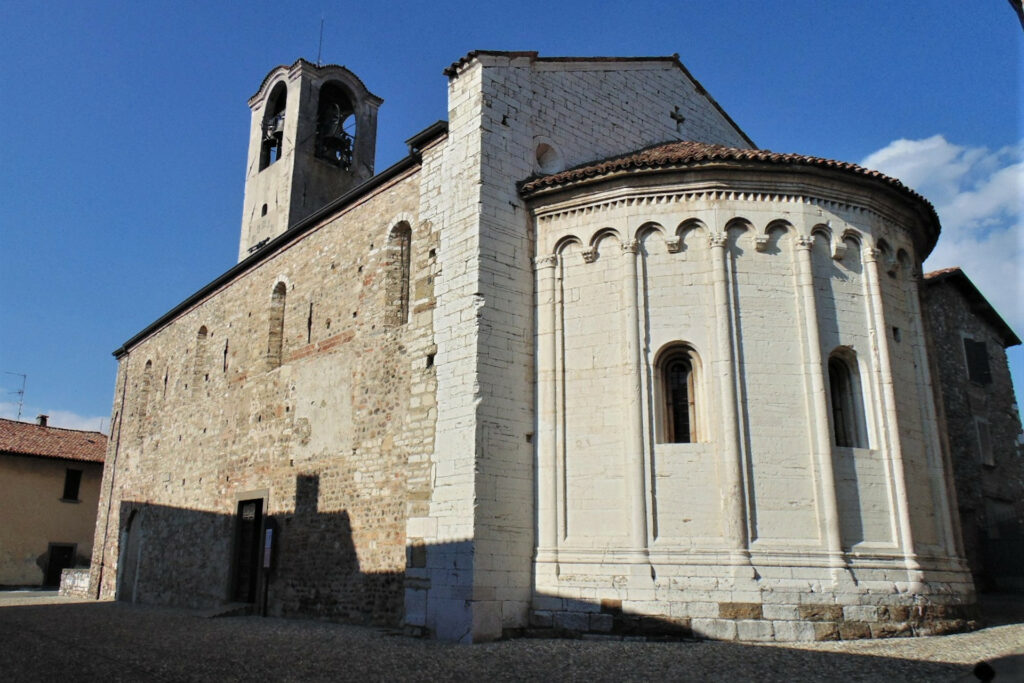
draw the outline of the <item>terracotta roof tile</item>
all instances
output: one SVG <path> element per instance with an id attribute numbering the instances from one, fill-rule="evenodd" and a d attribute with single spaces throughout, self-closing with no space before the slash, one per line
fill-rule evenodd
<path id="1" fill-rule="evenodd" d="M 7 453 L 103 463 L 107 445 L 107 437 L 98 432 L 75 430 L 40 426 L 36 424 L 4 419 L 0 418 L 0 453 Z"/>
<path id="2" fill-rule="evenodd" d="M 528 195 L 546 188 L 592 179 L 624 171 L 696 166 L 704 163 L 729 161 L 762 163 L 774 165 L 800 166 L 835 169 L 877 179 L 905 193 L 924 203 L 934 216 L 934 209 L 929 202 L 898 180 L 873 170 L 851 163 L 797 154 L 783 154 L 761 149 L 744 149 L 694 141 L 676 141 L 655 145 L 635 152 L 585 164 L 553 174 L 529 178 L 520 185 L 521 194 Z"/>
<path id="3" fill-rule="evenodd" d="M 924 273 L 923 278 L 925 286 L 933 286 L 946 281 L 951 284 L 962 294 L 969 304 L 973 313 L 989 323 L 1003 339 L 1004 347 L 1010 347 L 1022 344 L 1021 340 L 1009 325 L 1000 315 L 960 267 L 955 266 Z"/>

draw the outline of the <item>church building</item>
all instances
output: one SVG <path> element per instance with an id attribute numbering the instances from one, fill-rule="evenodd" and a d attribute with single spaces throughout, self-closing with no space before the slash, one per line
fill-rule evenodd
<path id="1" fill-rule="evenodd" d="M 476 642 L 524 632 L 668 633 L 757 642 L 937 633 L 968 627 L 976 599 L 961 540 L 951 464 L 920 301 L 921 264 L 936 244 L 941 226 L 932 205 L 897 180 L 855 164 L 759 149 L 675 57 L 551 58 L 532 52 L 473 51 L 447 68 L 449 117 L 408 138 L 409 155 L 381 172 L 373 168 L 378 98 L 347 68 L 301 61 L 271 70 L 249 102 L 252 114 L 238 263 L 129 340 L 114 353 L 119 363 L 91 578 L 94 595 L 148 603 L 231 609 L 389 626 L 446 640 Z"/>

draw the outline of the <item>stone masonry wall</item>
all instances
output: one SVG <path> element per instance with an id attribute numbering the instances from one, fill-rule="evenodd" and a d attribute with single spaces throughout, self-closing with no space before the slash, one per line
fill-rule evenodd
<path id="1" fill-rule="evenodd" d="M 259 498 L 279 526 L 275 559 L 267 588 L 269 614 L 320 616 L 361 623 L 399 624 L 403 615 L 407 516 L 427 496 L 435 414 L 432 359 L 433 282 L 437 241 L 432 226 L 418 221 L 419 177 L 416 169 L 342 211 L 227 284 L 130 349 L 120 360 L 113 415 L 110 462 L 103 484 L 93 585 L 100 594 L 145 602 L 211 606 L 232 599 L 234 530 L 237 501 Z M 397 320 L 399 252 L 388 237 L 392 228 L 404 220 L 412 230 L 409 321 Z M 280 367 L 276 367 L 272 295 L 280 282 L 286 287 Z"/>
<path id="2" fill-rule="evenodd" d="M 553 427 L 538 434 L 539 527 L 556 530 L 537 551 L 532 626 L 572 632 L 671 633 L 726 639 L 787 641 L 935 633 L 968 627 L 973 615 L 973 587 L 947 530 L 946 476 L 928 408 L 931 398 L 911 264 L 912 222 L 897 203 L 887 206 L 835 178 L 700 170 L 645 177 L 624 177 L 534 197 L 538 259 L 538 411 Z M 660 355 L 678 345 L 690 350 L 696 436 L 689 443 L 667 443 Z M 834 352 L 848 361 L 857 386 L 849 401 L 862 435 L 854 444 L 837 445 L 827 360 Z"/>
<path id="3" fill-rule="evenodd" d="M 972 305 L 949 279 L 933 283 L 926 280 L 922 286 L 925 317 L 938 371 L 950 449 L 955 474 L 956 492 L 966 556 L 979 590 L 1024 590 L 1024 502 L 1019 494 L 1024 488 L 1024 456 L 1020 442 L 1021 423 L 1002 338 L 992 326 L 972 310 Z M 984 343 L 988 354 L 991 384 L 972 382 L 968 374 L 964 345 L 964 338 Z M 977 420 L 988 426 L 991 460 L 982 455 Z"/>
<path id="4" fill-rule="evenodd" d="M 518 56 L 480 55 L 452 77 L 449 90 L 450 134 L 446 155 L 450 220 L 446 223 L 442 253 L 446 296 L 439 295 L 439 332 L 456 340 L 458 351 L 439 340 L 439 404 L 439 461 L 445 461 L 452 486 L 473 486 L 472 556 L 473 612 L 465 632 L 470 639 L 487 639 L 526 624 L 532 580 L 530 559 L 534 549 L 533 479 L 533 332 L 533 276 L 534 236 L 526 207 L 517 194 L 516 183 L 541 169 L 537 153 L 542 142 L 554 148 L 565 166 L 672 139 L 687 138 L 743 146 L 748 143 L 671 60 L 644 62 L 588 60 L 548 61 Z M 448 363 L 460 363 L 448 382 L 442 379 Z M 670 115 L 675 111 L 686 118 L 681 124 Z M 463 392 L 472 385 L 472 398 Z"/>

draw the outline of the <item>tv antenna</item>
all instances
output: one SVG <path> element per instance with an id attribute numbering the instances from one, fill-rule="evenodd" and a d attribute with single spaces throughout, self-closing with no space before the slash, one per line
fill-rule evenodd
<path id="1" fill-rule="evenodd" d="M 319 42 L 318 46 L 317 63 L 318 68 L 322 66 L 321 58 L 323 39 L 323 32 L 325 19 L 322 15 L 321 21 Z"/>
<path id="2" fill-rule="evenodd" d="M 18 410 L 16 419 L 20 421 L 22 413 L 24 396 L 27 379 L 27 375 L 25 374 L 6 371 L 4 374 L 9 374 L 19 376 L 22 378 L 21 388 L 19 390 L 8 392 L 10 394 L 14 394 L 18 395 Z"/>

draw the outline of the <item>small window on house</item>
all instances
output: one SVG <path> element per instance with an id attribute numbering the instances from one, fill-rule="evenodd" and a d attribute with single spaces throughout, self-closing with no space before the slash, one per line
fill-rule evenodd
<path id="1" fill-rule="evenodd" d="M 979 453 L 979 458 L 982 465 L 989 467 L 994 467 L 995 463 L 988 421 L 984 419 L 976 416 L 974 419 L 976 430 Z"/>
<path id="2" fill-rule="evenodd" d="M 971 381 L 978 384 L 985 385 L 990 384 L 992 380 L 990 371 L 989 358 L 986 345 L 984 341 L 975 341 L 968 338 L 963 339 L 967 368 L 968 376 Z"/>
<path id="3" fill-rule="evenodd" d="M 699 440 L 697 410 L 696 356 L 691 348 L 684 346 L 677 346 L 663 353 L 658 365 L 658 373 L 660 382 L 661 420 L 660 436 L 663 443 L 691 443 Z"/>
<path id="4" fill-rule="evenodd" d="M 848 359 L 834 353 L 828 360 L 829 396 L 830 400 L 834 445 L 841 447 L 867 448 L 867 441 L 859 376 L 856 370 L 856 359 Z"/>
<path id="5" fill-rule="evenodd" d="M 269 370 L 280 367 L 282 360 L 284 333 L 284 324 L 285 304 L 287 285 L 283 282 L 278 282 L 275 286 L 272 294 L 269 318 L 268 343 L 266 356 Z"/>
<path id="6" fill-rule="evenodd" d="M 66 471 L 63 494 L 61 499 L 65 501 L 79 501 L 79 496 L 81 479 L 83 471 L 81 470 L 68 468 Z"/>

